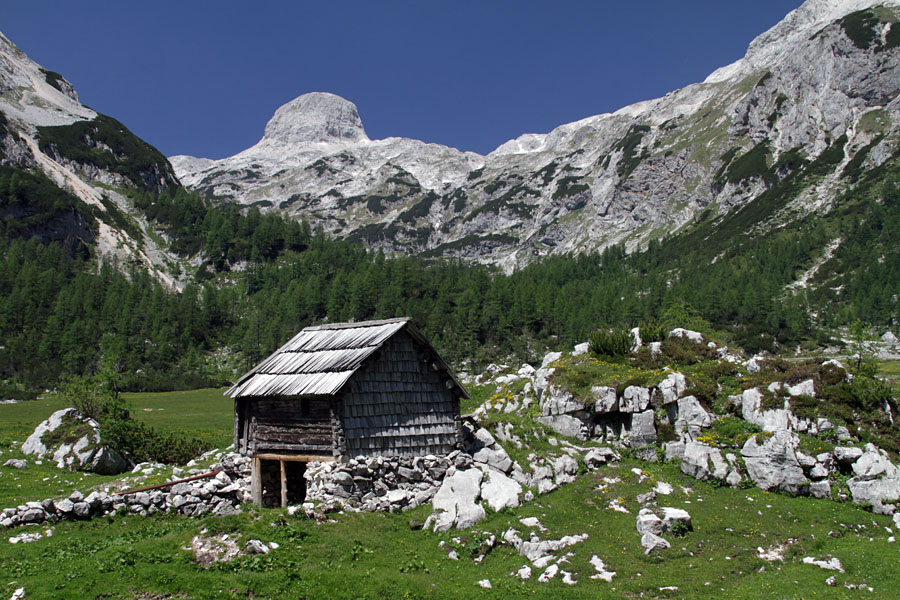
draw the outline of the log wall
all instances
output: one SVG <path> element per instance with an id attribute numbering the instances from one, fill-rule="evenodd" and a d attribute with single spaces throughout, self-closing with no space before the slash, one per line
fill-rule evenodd
<path id="1" fill-rule="evenodd" d="M 249 398 L 238 400 L 235 423 L 236 439 L 236 450 L 246 454 L 268 453 L 285 454 L 303 454 L 333 456 L 335 443 L 329 398 Z"/>

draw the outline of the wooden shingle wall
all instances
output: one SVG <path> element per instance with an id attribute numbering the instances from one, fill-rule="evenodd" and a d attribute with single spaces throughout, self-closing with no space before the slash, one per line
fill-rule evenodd
<path id="1" fill-rule="evenodd" d="M 431 368 L 431 353 L 417 345 L 411 336 L 405 332 L 400 332 L 385 343 L 378 353 L 367 361 L 366 365 L 352 377 L 342 397 L 342 430 L 347 456 L 404 456 L 443 455 L 455 450 L 459 441 L 459 399 L 448 389 L 444 372 Z"/>

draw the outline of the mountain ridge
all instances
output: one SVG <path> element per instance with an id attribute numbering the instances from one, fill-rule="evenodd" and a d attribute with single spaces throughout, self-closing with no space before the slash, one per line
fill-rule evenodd
<path id="1" fill-rule="evenodd" d="M 485 156 L 407 139 L 359 140 L 350 143 L 282 145 L 280 154 L 268 143 L 265 156 L 259 149 L 263 142 L 234 156 L 216 161 L 180 156 L 170 158 L 182 183 L 218 201 L 252 205 L 322 226 L 326 232 L 388 251 L 465 258 L 500 265 L 509 271 L 548 254 L 595 251 L 622 242 L 631 250 L 684 227 L 711 204 L 722 215 L 755 199 L 798 166 L 777 164 L 784 154 L 793 151 L 809 164 L 846 135 L 844 156 L 811 195 L 819 197 L 796 202 L 802 210 L 821 210 L 844 184 L 839 173 L 862 147 L 867 149 L 862 168 L 876 167 L 893 155 L 897 134 L 898 55 L 893 40 L 900 32 L 896 0 L 809 0 L 751 43 L 744 58 L 713 72 L 706 80 L 649 100 L 559 126 L 546 134 L 526 134 L 506 142 Z M 869 111 L 879 111 L 885 122 L 873 132 L 860 125 Z M 749 152 L 759 145 L 763 164 L 747 171 L 746 164 L 759 159 Z"/>
<path id="2" fill-rule="evenodd" d="M 170 267 L 180 259 L 169 251 L 153 227 L 134 206 L 130 196 L 136 189 L 154 193 L 180 185 L 167 159 L 153 147 L 135 136 L 121 123 L 81 104 L 73 85 L 62 76 L 37 64 L 0 32 L 0 111 L 4 124 L 0 132 L 0 170 L 28 182 L 30 190 L 58 188 L 51 209 L 46 198 L 0 197 L 0 219 L 13 222 L 13 230 L 48 242 L 57 241 L 73 251 L 80 245 L 93 248 L 100 263 L 109 262 L 119 265 L 141 264 L 169 288 L 181 288 L 186 281 Z M 17 223 L 24 219 L 32 223 L 22 231 Z"/>

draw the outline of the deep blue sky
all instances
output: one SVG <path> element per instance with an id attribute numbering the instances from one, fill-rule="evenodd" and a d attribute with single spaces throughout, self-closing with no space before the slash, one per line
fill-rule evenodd
<path id="1" fill-rule="evenodd" d="M 309 91 L 331 91 L 356 103 L 370 139 L 401 135 L 483 153 L 523 133 L 544 133 L 561 124 L 651 98 L 704 79 L 710 72 L 743 56 L 749 42 L 801 4 L 802 0 L 691 0 L 571 1 L 527 0 L 299 1 L 155 1 L 3 2 L 0 30 L 37 62 L 71 80 L 84 104 L 116 118 L 167 155 L 186 154 L 216 158 L 229 156 L 256 143 L 276 107 Z"/>

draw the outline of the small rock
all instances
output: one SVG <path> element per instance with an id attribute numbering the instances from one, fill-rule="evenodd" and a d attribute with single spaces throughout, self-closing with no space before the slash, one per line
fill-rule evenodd
<path id="1" fill-rule="evenodd" d="M 546 583 L 555 577 L 559 570 L 558 565 L 552 564 L 539 576 L 538 581 L 542 583 Z"/>
<path id="2" fill-rule="evenodd" d="M 651 533 L 657 535 L 661 535 L 664 531 L 664 524 L 662 520 L 649 509 L 643 508 L 645 509 L 641 509 L 636 519 L 636 528 L 639 534 Z"/>
<path id="3" fill-rule="evenodd" d="M 826 570 L 831 570 L 838 571 L 842 573 L 844 572 L 840 560 L 836 558 L 832 558 L 827 560 L 820 560 L 807 556 L 802 559 L 803 564 L 811 564 Z"/>
<path id="4" fill-rule="evenodd" d="M 604 561 L 594 554 L 590 560 L 590 564 L 594 567 L 597 573 L 591 576 L 591 579 L 598 579 L 611 583 L 612 579 L 617 573 L 614 571 L 608 571 Z"/>
<path id="5" fill-rule="evenodd" d="M 599 448 L 593 448 L 586 453 L 584 457 L 585 464 L 588 469 L 594 470 L 607 463 L 617 459 L 618 457 L 613 449 L 606 447 Z"/>
<path id="6" fill-rule="evenodd" d="M 832 495 L 830 481 L 816 481 L 810 483 L 809 490 L 811 497 L 821 499 L 831 499 Z"/>
<path id="7" fill-rule="evenodd" d="M 851 465 L 864 454 L 863 450 L 859 448 L 838 446 L 833 449 L 834 456 L 837 461 L 847 465 Z"/>
<path id="8" fill-rule="evenodd" d="M 245 546 L 248 554 L 268 554 L 270 550 L 269 546 L 260 540 L 252 539 L 247 542 Z"/>
<path id="9" fill-rule="evenodd" d="M 648 531 L 649 532 L 644 533 L 641 539 L 641 543 L 645 550 L 645 554 L 649 554 L 653 552 L 670 548 L 671 546 L 668 541 Z"/>

